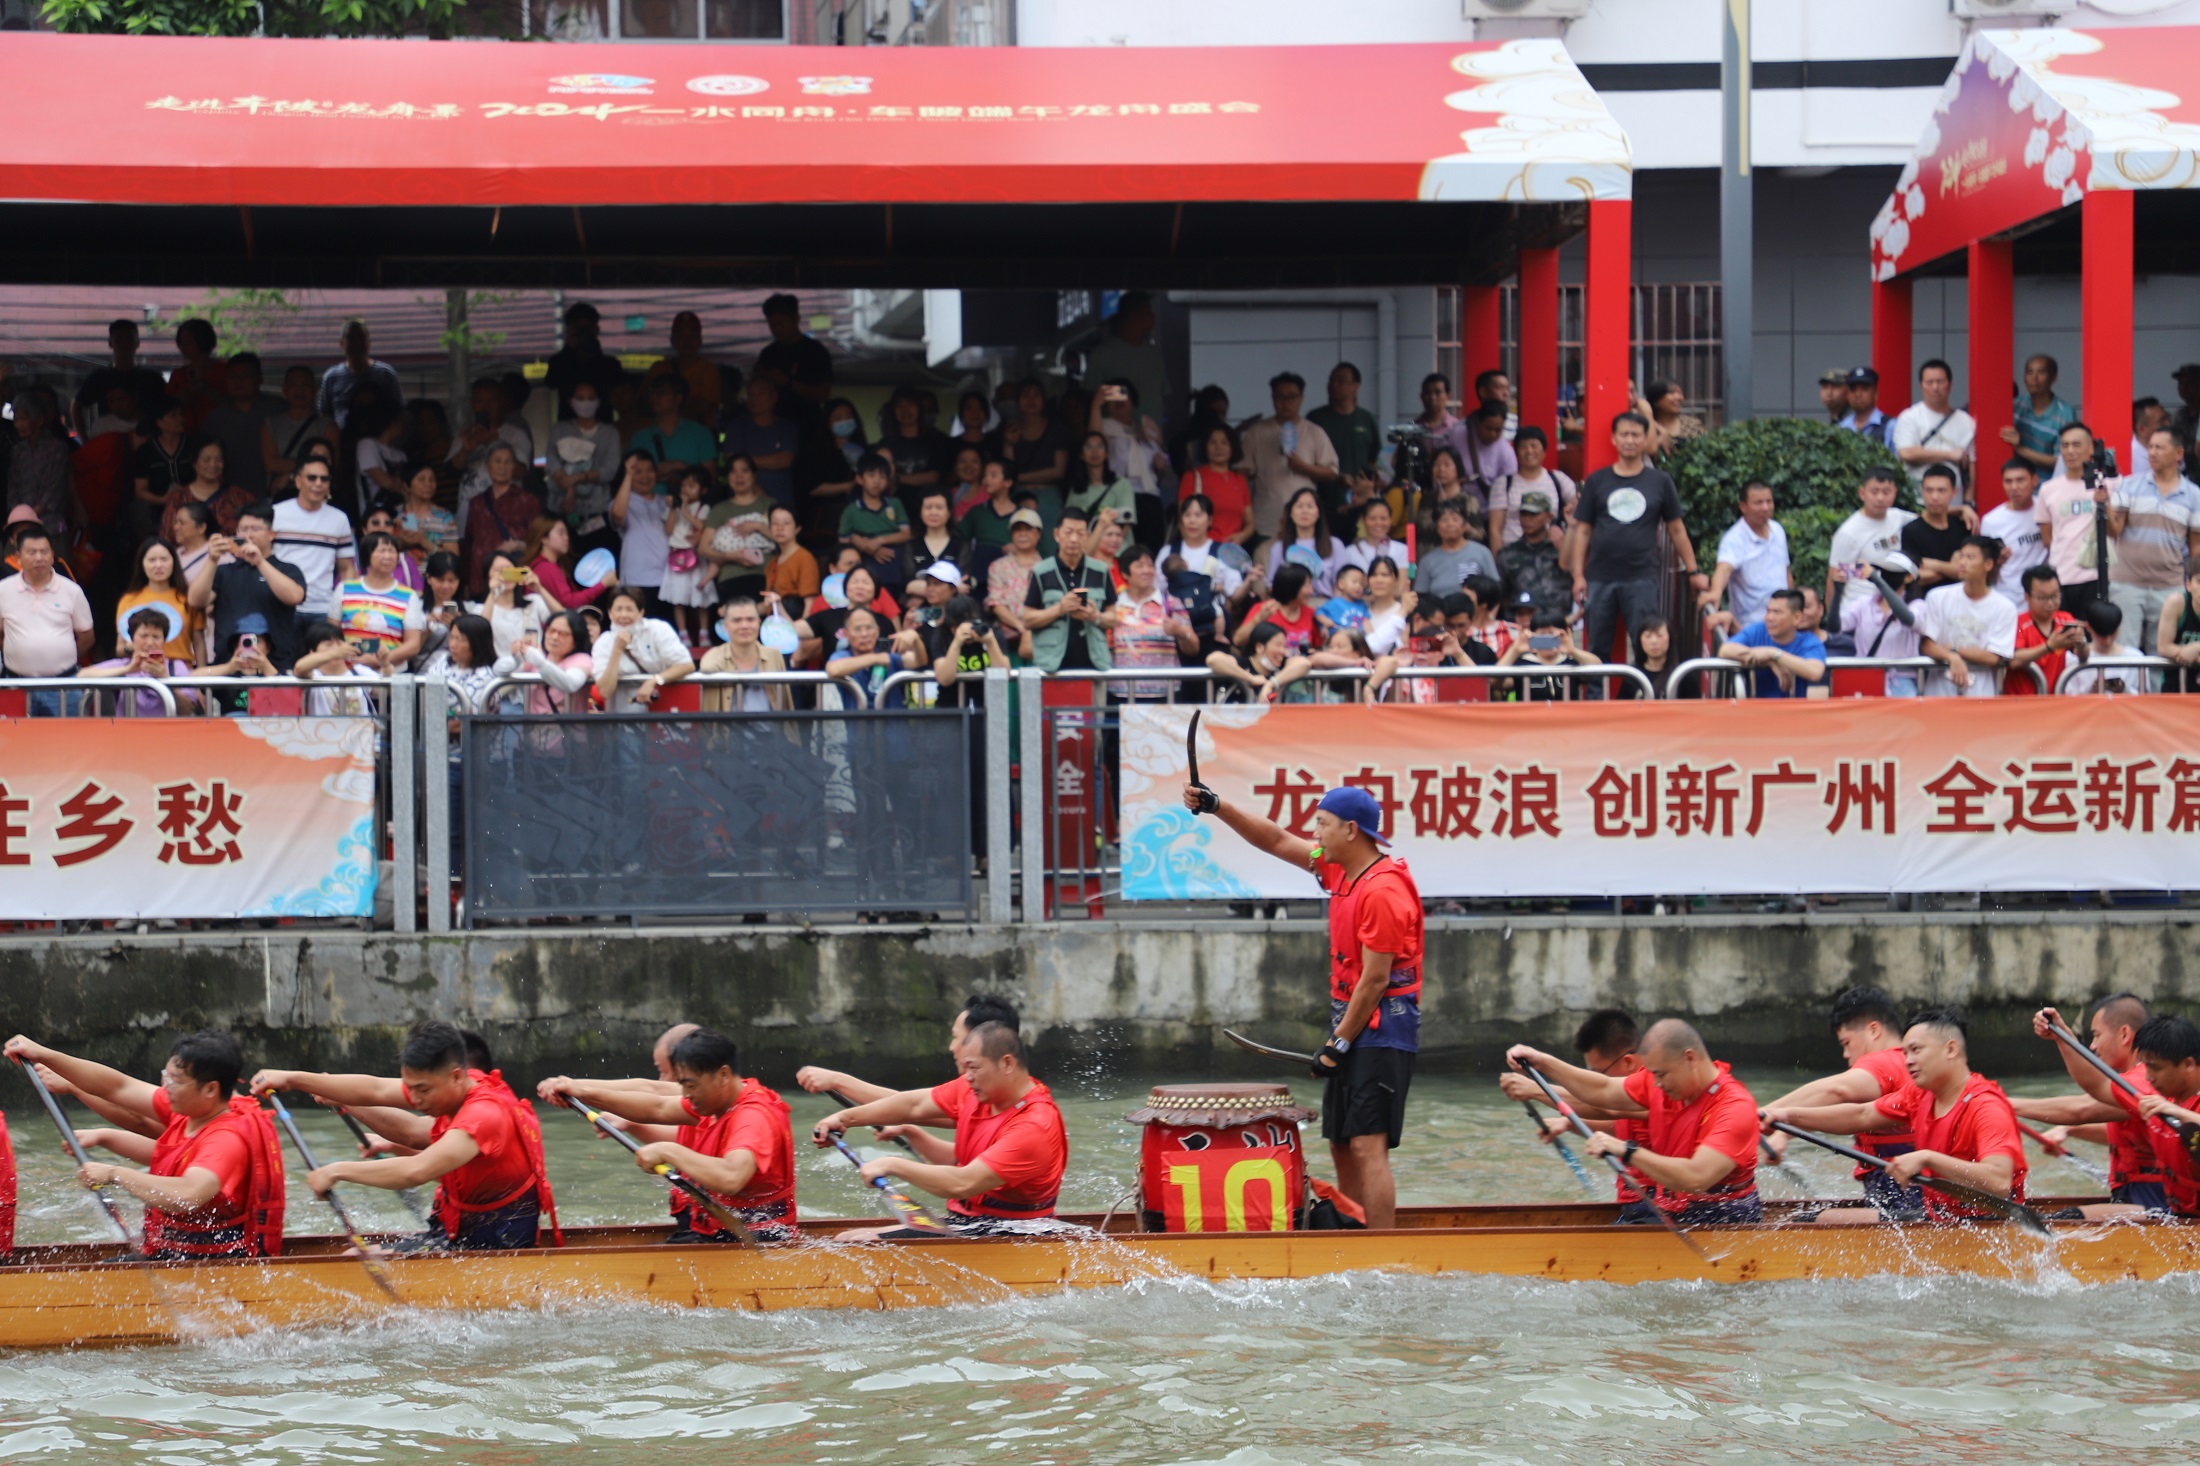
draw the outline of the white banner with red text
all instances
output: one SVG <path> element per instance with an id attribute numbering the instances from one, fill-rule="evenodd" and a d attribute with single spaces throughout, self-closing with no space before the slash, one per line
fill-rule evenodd
<path id="1" fill-rule="evenodd" d="M 375 727 L 366 719 L 185 718 L 165 719 L 17 718 L 0 720 L 0 919 L 25 920 L 303 916 L 372 916 L 378 868 L 375 835 Z"/>
<path id="2" fill-rule="evenodd" d="M 1189 719 L 1200 711 L 1197 757 L 1202 779 L 1228 803 L 1311 839 L 1318 798 L 1339 783 L 1365 787 L 1383 808 L 1386 833 L 1427 897 L 2172 889 L 2200 886 L 2200 698 L 2154 697 L 1422 706 L 1126 706 L 1121 717 L 1123 895 L 1132 900 L 1303 898 L 1320 894 L 1312 876 L 1253 849 L 1219 820 L 1184 809 Z"/>

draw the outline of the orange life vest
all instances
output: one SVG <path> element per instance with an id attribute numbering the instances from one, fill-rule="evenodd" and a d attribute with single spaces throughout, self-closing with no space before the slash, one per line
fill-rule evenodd
<path id="1" fill-rule="evenodd" d="M 546 1164 L 538 1119 L 531 1105 L 514 1094 L 498 1071 L 469 1070 L 476 1092 L 507 1110 L 530 1175 L 508 1195 L 486 1201 L 469 1203 L 459 1201 L 447 1175 L 435 1196 L 436 1212 L 447 1237 L 457 1239 L 463 1215 L 497 1211 L 514 1204 L 533 1188 L 541 1213 L 549 1218 L 553 1246 L 562 1246 L 562 1234 L 557 1221 L 553 1191 L 547 1177 Z M 449 1127 L 449 1116 L 432 1128 L 431 1137 L 438 1140 Z"/>
<path id="2" fill-rule="evenodd" d="M 157 1142 L 150 1171 L 157 1176 L 184 1176 L 190 1169 L 199 1149 L 211 1135 L 233 1133 L 243 1140 L 249 1158 L 242 1209 L 221 1215 L 226 1199 L 226 1187 L 212 1205 L 218 1214 L 186 1222 L 155 1207 L 145 1209 L 145 1250 L 190 1256 L 279 1256 L 281 1247 L 286 1203 L 284 1162 L 271 1117 L 248 1095 L 231 1095 L 226 1110 L 187 1135 L 184 1124 L 167 1110 L 163 1093 L 155 1113 L 168 1115 L 168 1127 Z"/>

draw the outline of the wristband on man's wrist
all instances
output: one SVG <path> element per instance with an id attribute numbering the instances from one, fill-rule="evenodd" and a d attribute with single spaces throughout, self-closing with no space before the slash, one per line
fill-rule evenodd
<path id="1" fill-rule="evenodd" d="M 1623 1164 L 1631 1164 L 1640 1146 L 1640 1142 L 1630 1138 L 1621 1157 Z"/>

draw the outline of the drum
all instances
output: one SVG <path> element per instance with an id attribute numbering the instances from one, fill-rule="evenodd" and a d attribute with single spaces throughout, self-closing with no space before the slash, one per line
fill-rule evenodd
<path id="1" fill-rule="evenodd" d="M 1305 1166 L 1299 1127 L 1302 1122 L 1316 1118 L 1317 1112 L 1295 1103 L 1288 1086 L 1278 1083 L 1217 1083 L 1155 1086 L 1143 1106 L 1126 1114 L 1125 1120 L 1143 1126 L 1140 1167 L 1144 1230 L 1222 1230 L 1226 1209 L 1202 1208 L 1196 1200 L 1189 1203 L 1192 1213 L 1213 1212 L 1212 1224 L 1186 1228 L 1181 1220 L 1187 1210 L 1180 1180 L 1172 1182 L 1171 1172 L 1185 1170 L 1187 1155 L 1193 1167 L 1207 1168 L 1210 1152 L 1260 1151 L 1280 1164 L 1287 1182 L 1288 1208 L 1295 1214 L 1305 1193 Z M 1225 1168 L 1215 1187 L 1228 1187 L 1227 1162 L 1215 1154 L 1212 1162 Z"/>

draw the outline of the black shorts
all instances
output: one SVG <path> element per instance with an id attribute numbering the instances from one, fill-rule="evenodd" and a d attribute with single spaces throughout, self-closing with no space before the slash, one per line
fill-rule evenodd
<path id="1" fill-rule="evenodd" d="M 1390 1149 L 1400 1144 L 1415 1054 L 1404 1049 L 1369 1046 L 1350 1049 L 1338 1073 L 1325 1080 L 1322 1108 L 1322 1138 L 1341 1145 L 1358 1136 L 1384 1134 Z"/>

